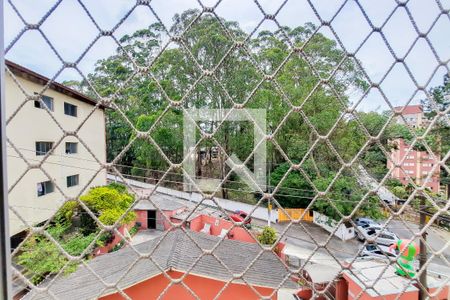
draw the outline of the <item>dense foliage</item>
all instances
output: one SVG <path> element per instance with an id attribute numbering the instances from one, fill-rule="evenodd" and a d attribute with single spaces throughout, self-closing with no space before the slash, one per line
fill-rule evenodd
<path id="1" fill-rule="evenodd" d="M 82 255 L 82 259 L 88 259 L 94 247 L 101 246 L 108 241 L 110 233 L 101 234 L 98 240 L 94 240 L 100 231 L 98 226 L 76 201 L 69 201 L 59 209 L 55 216 L 54 221 L 46 228 L 46 232 L 70 255 L 74 256 L 78 256 Z M 37 283 L 41 282 L 46 276 L 58 273 L 67 265 L 63 272 L 67 274 L 76 270 L 77 262 L 71 262 L 63 255 L 54 242 L 43 234 L 34 234 L 22 245 L 20 254 L 15 258 L 15 262 L 23 268 L 23 273 L 31 278 L 32 282 Z M 126 191 L 126 187 L 116 184 L 111 184 L 110 186 L 96 187 L 92 188 L 87 194 L 80 197 L 80 200 L 84 202 L 91 211 L 106 225 L 112 225 L 121 217 L 134 201 L 134 197 Z M 120 224 L 125 224 L 133 221 L 136 217 L 134 212 L 128 214 L 120 222 Z"/>
<path id="2" fill-rule="evenodd" d="M 276 232 L 274 228 L 266 226 L 258 237 L 259 242 L 264 245 L 273 245 L 276 241 L 277 240 L 276 236 Z"/>
<path id="3" fill-rule="evenodd" d="M 335 41 L 318 32 L 312 23 L 293 28 L 285 27 L 274 31 L 262 30 L 248 37 L 238 24 L 207 14 L 197 17 L 200 12 L 195 9 L 175 15 L 168 35 L 161 23 L 156 23 L 120 38 L 121 46 L 114 55 L 98 61 L 94 71 L 88 77 L 93 88 L 103 97 L 114 97 L 113 109 L 107 111 L 108 160 L 120 164 L 121 171 L 151 182 L 158 182 L 169 167 L 169 162 L 180 164 L 183 160 L 183 114 L 179 107 L 191 108 L 229 109 L 242 102 L 248 108 L 266 109 L 267 132 L 275 138 L 267 143 L 267 151 L 270 186 L 277 186 L 276 199 L 283 207 L 307 207 L 316 194 L 312 185 L 320 191 L 329 191 L 329 198 L 319 198 L 314 208 L 335 218 L 350 213 L 367 191 L 357 180 L 358 174 L 343 165 L 356 160 L 377 180 L 383 179 L 387 173 L 385 152 L 396 146 L 389 141 L 403 137 L 408 143 L 413 139 L 412 129 L 396 123 L 392 117 L 392 113 L 360 112 L 349 113 L 346 109 L 349 105 L 348 90 L 366 92 L 369 85 L 355 58 L 346 56 Z M 235 154 L 242 162 L 248 158 L 247 168 L 253 170 L 253 124 L 249 122 L 220 122 L 212 120 L 199 122 L 199 128 L 214 134 L 214 139 L 200 141 L 196 148 L 196 176 L 223 179 L 220 196 L 250 202 L 258 200 L 234 174 L 228 174 L 230 170 L 225 162 L 228 155 Z M 378 216 L 380 199 L 370 195 L 356 213 Z M 444 150 L 442 139 L 448 131 L 430 134 L 426 140 L 435 151 Z M 163 184 L 180 187 L 182 180 L 181 171 L 172 169 Z M 431 91 L 445 108 L 443 93 L 448 92 L 448 76 L 444 86 Z M 94 95 L 86 82 L 72 84 L 81 90 Z M 302 170 L 291 170 L 287 159 L 301 164 Z M 394 193 L 404 197 L 403 191 L 396 187 Z M 165 47 L 170 35 L 181 38 L 170 40 L 169 46 Z M 213 149 L 219 149 L 218 157 L 214 159 Z M 121 151 L 132 141 L 132 145 L 126 152 Z M 423 149 L 422 143 L 416 143 L 416 149 Z M 377 143 L 366 135 L 379 138 Z M 136 134 L 135 130 L 149 135 Z M 292 50 L 302 48 L 302 53 Z M 237 44 L 245 40 L 245 46 Z M 330 200 L 335 207 L 329 207 Z"/>

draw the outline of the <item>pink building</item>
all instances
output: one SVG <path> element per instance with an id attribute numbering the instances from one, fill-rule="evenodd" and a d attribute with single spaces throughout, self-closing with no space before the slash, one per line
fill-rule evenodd
<path id="1" fill-rule="evenodd" d="M 393 169 L 391 177 L 400 180 L 403 184 L 407 185 L 409 181 L 408 177 L 415 181 L 416 185 L 422 185 L 425 181 L 425 186 L 429 188 L 434 192 L 438 192 L 440 185 L 440 172 L 439 168 L 436 168 L 435 172 L 427 178 L 432 171 L 432 169 L 438 162 L 440 158 L 437 154 L 435 160 L 425 151 L 417 151 L 413 150 L 407 153 L 410 147 L 409 145 L 405 143 L 404 139 L 397 139 L 392 142 L 397 144 L 397 149 L 391 151 L 390 156 L 391 160 L 388 160 L 387 167 L 389 170 Z M 402 169 L 393 164 L 398 164 L 405 158 L 402 164 Z"/>
<path id="2" fill-rule="evenodd" d="M 172 197 L 159 194 L 156 194 L 151 196 L 153 203 L 148 200 L 141 200 L 135 205 L 134 209 L 137 216 L 136 222 L 139 222 L 140 226 L 140 229 L 148 229 L 167 230 L 171 228 L 169 220 L 173 221 L 171 216 L 181 213 L 186 210 L 187 206 L 183 203 L 173 200 Z M 155 203 L 159 210 L 152 204 Z"/>
<path id="3" fill-rule="evenodd" d="M 256 243 L 255 238 L 247 231 L 243 228 L 237 226 L 232 229 L 233 223 L 230 221 L 217 217 L 204 214 L 199 215 L 194 217 L 190 222 L 189 229 L 195 232 L 203 232 L 203 233 L 221 237 L 222 234 L 226 235 L 226 239 L 237 240 L 249 243 Z"/>
<path id="4" fill-rule="evenodd" d="M 399 138 L 391 142 L 396 143 L 396 149 L 392 150 L 390 156 L 392 161 L 388 160 L 387 167 L 390 170 L 394 169 L 390 176 L 399 180 L 405 185 L 409 182 L 408 177 L 415 181 L 416 185 L 422 185 L 425 181 L 425 186 L 429 188 L 434 192 L 439 192 L 440 184 L 440 169 L 436 167 L 436 171 L 430 175 L 435 164 L 437 164 L 440 158 L 438 154 L 435 154 L 436 159 L 433 159 L 429 153 L 425 151 L 418 151 L 412 150 L 408 153 L 407 153 L 410 147 L 403 139 Z M 397 123 L 402 124 L 406 124 L 414 128 L 424 127 L 426 125 L 427 119 L 425 118 L 422 105 L 410 105 L 403 107 L 395 107 L 395 112 L 401 112 L 402 118 L 397 116 Z M 402 164 L 403 169 L 394 166 L 399 163 L 405 158 Z M 431 177 L 427 179 L 428 175 Z"/>

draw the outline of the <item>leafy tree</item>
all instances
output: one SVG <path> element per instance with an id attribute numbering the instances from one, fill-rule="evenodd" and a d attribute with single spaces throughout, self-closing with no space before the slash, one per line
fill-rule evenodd
<path id="1" fill-rule="evenodd" d="M 450 105 L 450 74 L 445 74 L 442 85 L 430 89 L 429 93 L 430 97 L 421 101 L 424 106 L 426 115 L 430 119 L 436 118 L 437 114 L 446 110 Z M 441 156 L 445 156 L 450 150 L 450 122 L 448 121 L 449 113 L 445 116 L 437 117 L 436 123 L 428 135 L 433 139 L 436 150 Z M 440 171 L 441 173 L 441 184 L 447 185 L 447 197 L 450 197 L 450 175 L 445 168 L 441 167 Z M 445 166 L 450 167 L 450 163 L 447 161 Z"/>
<path id="2" fill-rule="evenodd" d="M 334 219 L 339 220 L 341 215 L 349 215 L 361 200 L 367 191 L 357 181 L 352 173 L 344 172 L 344 174 L 339 176 L 333 185 L 325 198 L 318 198 L 314 204 L 313 209 Z M 280 186 L 279 192 L 275 194 L 275 199 L 279 202 L 282 207 L 302 208 L 306 208 L 310 203 L 314 197 L 315 193 L 312 187 L 299 172 L 290 172 Z M 363 204 L 357 213 L 379 219 L 381 216 L 379 212 L 380 198 L 371 195 Z M 318 177 L 313 171 L 310 177 L 317 188 L 321 191 L 325 191 L 336 175 L 335 173 L 329 173 L 326 177 L 322 176 Z M 271 174 L 271 185 L 278 185 L 281 179 L 289 168 L 287 164 L 282 164 Z M 332 201 L 336 209 L 328 203 Z"/>
<path id="3" fill-rule="evenodd" d="M 307 207 L 314 195 L 313 189 L 300 172 L 296 171 L 290 173 L 284 181 L 282 182 L 278 193 L 275 194 L 275 199 L 279 202 L 282 207 L 289 208 Z M 270 180 L 270 186 L 278 186 L 280 181 L 288 170 L 289 166 L 286 162 L 277 167 L 271 175 Z"/>
<path id="4" fill-rule="evenodd" d="M 103 187 L 95 187 L 89 190 L 87 194 L 80 197 L 80 200 L 84 202 L 98 217 L 99 221 L 106 225 L 112 225 L 124 214 L 134 201 L 134 197 L 127 193 L 121 193 L 116 189 L 105 186 Z M 128 212 L 120 222 L 120 224 L 126 224 L 132 221 L 136 218 L 136 214 L 133 212 Z"/>
<path id="5" fill-rule="evenodd" d="M 169 160 L 175 163 L 181 162 L 183 157 L 183 135 L 182 116 L 179 111 L 168 111 L 157 125 L 151 131 L 150 135 L 153 140 L 158 146 L 158 148 L 152 143 L 147 140 L 138 140 L 133 146 L 133 152 L 135 157 L 134 164 L 150 171 L 143 172 L 142 175 L 155 178 L 157 179 L 161 174 L 150 170 L 165 170 L 168 166 L 168 164 L 160 154 L 159 149 L 163 151 L 163 152 Z M 142 115 L 138 117 L 136 128 L 143 132 L 149 131 L 154 125 L 160 114 L 160 112 L 156 112 L 150 115 Z"/>
<path id="6" fill-rule="evenodd" d="M 100 230 L 97 225 L 87 213 L 85 213 L 76 201 L 68 201 L 58 211 L 55 216 L 54 221 L 46 230 L 68 254 L 75 256 L 79 256 L 90 246 L 101 246 L 106 239 L 102 237 L 93 244 L 95 238 Z M 30 277 L 34 283 L 39 283 L 47 276 L 58 273 L 68 263 L 68 267 L 64 270 L 66 274 L 72 272 L 76 269 L 77 264 L 71 262 L 65 257 L 54 243 L 42 234 L 35 234 L 28 239 L 24 244 L 19 255 L 15 258 L 15 262 L 24 268 L 24 274 Z M 80 200 L 84 202 L 98 217 L 100 221 L 107 225 L 112 225 L 124 214 L 134 201 L 134 197 L 128 193 L 123 185 L 117 184 L 110 184 L 112 185 L 101 187 L 94 187 L 85 195 L 81 196 Z M 126 215 L 120 224 L 127 224 L 136 218 L 134 211 Z M 79 228 L 72 220 L 78 216 L 80 216 L 81 223 Z M 84 258 L 87 259 L 90 254 L 88 250 Z"/>
<path id="7" fill-rule="evenodd" d="M 133 166 L 130 172 L 135 175 L 149 177 L 157 181 L 168 166 L 160 151 L 172 162 L 179 162 L 183 159 L 182 146 L 182 115 L 178 109 L 169 106 L 169 100 L 176 101 L 182 100 L 185 108 L 227 109 L 245 101 L 248 108 L 266 108 L 268 132 L 275 133 L 277 143 L 284 153 L 271 142 L 267 147 L 271 173 L 270 184 L 276 186 L 287 170 L 286 155 L 293 161 L 302 161 L 309 149 L 315 145 L 303 165 L 309 179 L 329 181 L 342 165 L 326 143 L 314 144 L 320 135 L 329 135 L 329 140 L 345 161 L 351 161 L 364 144 L 366 139 L 361 133 L 357 123 L 341 117 L 348 102 L 347 89 L 364 90 L 369 86 L 354 59 L 344 59 L 346 54 L 339 47 L 336 42 L 317 32 L 313 23 L 293 28 L 287 27 L 273 31 L 263 31 L 249 38 L 237 23 L 206 14 L 199 16 L 199 10 L 189 10 L 174 16 L 170 31 L 171 35 L 182 37 L 182 45 L 175 41 L 161 53 L 166 37 L 161 24 L 157 23 L 120 38 L 123 48 L 118 48 L 115 54 L 97 62 L 95 71 L 87 76 L 96 90 L 103 97 L 114 96 L 115 110 L 108 112 L 108 159 L 112 160 L 136 136 L 125 118 L 140 132 L 147 132 L 151 127 L 150 138 L 157 143 L 157 147 L 144 138 L 139 137 L 121 158 L 120 163 Z M 249 122 L 221 122 L 210 120 L 197 124 L 204 130 L 212 133 L 224 152 L 220 151 L 217 159 L 213 161 L 210 154 L 202 161 L 199 149 L 204 148 L 206 153 L 211 153 L 216 143 L 210 140 L 202 142 L 197 150 L 197 176 L 216 177 L 223 179 L 222 196 L 228 198 L 228 188 L 237 189 L 235 184 L 230 181 L 233 175 L 225 179 L 230 170 L 225 163 L 227 155 L 235 154 L 242 162 L 249 157 L 249 167 L 252 171 L 253 127 Z M 277 195 L 282 203 L 290 207 L 306 206 L 312 198 L 312 188 L 302 174 L 296 171 L 291 173 L 282 184 Z M 367 115 L 367 122 L 377 128 L 385 116 Z M 378 150 L 364 158 L 369 162 L 383 159 Z M 381 167 L 372 166 L 380 177 L 385 170 L 385 160 Z M 149 69 L 137 72 L 131 58 L 139 65 Z M 303 55 L 291 52 L 292 46 L 303 49 Z M 301 106 L 304 115 L 292 111 L 292 106 Z M 235 47 L 235 42 L 246 40 L 246 47 Z M 272 75 L 276 70 L 278 74 L 271 80 L 264 80 L 264 75 Z M 214 71 L 213 75 L 203 76 L 205 70 Z M 329 78 L 326 84 L 321 84 L 321 78 Z M 117 218 L 118 214 L 109 214 L 111 220 Z M 245 193 L 245 188 L 237 188 Z M 86 85 L 79 84 L 80 89 Z"/>
<path id="8" fill-rule="evenodd" d="M 400 199 L 407 199 L 409 195 L 408 194 L 405 188 L 406 187 L 400 186 L 396 186 L 392 188 L 392 193 L 393 191 L 394 195 Z"/>
<path id="9" fill-rule="evenodd" d="M 66 257 L 62 255 L 55 244 L 43 236 L 39 235 L 28 239 L 22 246 L 21 250 L 22 250 L 21 254 L 17 257 L 16 263 L 23 267 L 23 274 L 31 279 L 32 282 L 36 284 L 40 282 L 48 275 L 57 273 L 69 262 Z M 68 274 L 76 269 L 76 264 L 72 263 L 65 269 L 65 273 Z"/>
<path id="10" fill-rule="evenodd" d="M 273 245 L 276 241 L 277 240 L 276 236 L 276 232 L 274 228 L 267 226 L 265 226 L 262 232 L 258 237 L 258 240 L 261 244 L 266 245 Z"/>

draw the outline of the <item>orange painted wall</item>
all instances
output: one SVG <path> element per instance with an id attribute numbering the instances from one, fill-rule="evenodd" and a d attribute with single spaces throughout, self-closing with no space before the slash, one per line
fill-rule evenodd
<path id="1" fill-rule="evenodd" d="M 448 285 L 442 289 L 436 296 L 431 298 L 431 300 L 448 300 L 450 295 L 450 292 L 449 285 Z M 433 288 L 431 289 L 429 289 L 429 293 L 432 294 L 437 293 L 435 292 L 439 289 Z"/>
<path id="2" fill-rule="evenodd" d="M 140 222 L 141 224 L 140 230 L 141 229 L 146 229 L 148 228 L 147 219 L 147 211 L 145 210 L 135 210 L 136 216 L 137 214 L 136 222 Z"/>
<path id="3" fill-rule="evenodd" d="M 156 218 L 157 228 L 162 228 L 163 226 L 164 230 L 168 230 L 172 227 L 169 222 L 168 220 L 174 221 L 170 218 L 179 211 L 178 210 L 174 210 L 172 211 L 163 211 L 162 210 L 163 214 L 159 211 L 156 212 Z M 143 229 L 148 229 L 147 218 L 147 210 L 135 210 L 137 217 L 136 221 L 141 223 L 141 225 L 140 229 L 145 230 Z M 166 217 L 163 216 L 164 213 Z"/>
<path id="4" fill-rule="evenodd" d="M 162 222 L 165 231 L 173 228 L 168 220 L 170 220 L 174 223 L 180 223 L 178 222 L 174 222 L 171 217 L 178 212 L 178 210 L 174 210 L 172 211 L 163 211 L 163 212 L 166 217 L 164 217 L 161 213 L 160 215 L 158 211 L 158 215 L 160 218 L 160 222 Z"/>
<path id="5" fill-rule="evenodd" d="M 417 291 L 409 291 L 411 292 L 406 292 L 401 295 L 399 298 L 397 294 L 394 294 L 375 297 L 371 297 L 367 292 L 363 292 L 359 298 L 357 299 L 362 300 L 395 300 L 393 299 L 401 300 L 405 300 L 418 299 L 418 295 Z M 348 299 L 350 300 L 354 299 L 358 296 L 362 289 L 362 288 L 349 277 L 345 274 L 344 273 L 344 277 L 348 284 Z"/>
<path id="6" fill-rule="evenodd" d="M 124 290 L 127 295 L 134 300 L 146 300 L 157 299 L 171 281 L 161 274 Z M 189 288 L 193 290 L 200 299 L 205 300 L 214 299 L 219 292 L 224 286 L 225 282 L 193 275 L 188 275 L 183 281 Z M 221 294 L 220 300 L 236 300 L 243 299 L 247 300 L 260 299 L 260 297 L 249 287 L 243 284 L 230 283 L 227 287 Z M 176 284 L 171 286 L 166 292 L 162 299 L 170 300 L 174 299 L 179 300 L 185 300 L 196 299 L 189 291 L 180 284 Z M 123 297 L 118 293 L 99 298 L 103 300 L 123 300 Z M 254 287 L 263 296 L 269 296 L 274 289 L 268 288 Z M 173 278 L 178 278 L 182 276 L 183 272 L 169 271 L 168 274 Z M 272 299 L 277 299 L 276 292 Z"/>
<path id="7" fill-rule="evenodd" d="M 202 215 L 200 215 L 190 221 L 190 230 L 197 232 L 199 232 L 203 227 Z"/>
<path id="8" fill-rule="evenodd" d="M 335 300 L 347 300 L 348 298 L 348 285 L 347 281 L 343 278 L 342 278 L 336 283 L 336 287 Z"/>
<path id="9" fill-rule="evenodd" d="M 213 235 L 218 236 L 222 229 L 228 229 L 232 227 L 233 223 L 229 221 L 220 218 L 216 218 L 212 216 L 204 215 L 200 215 L 190 221 L 190 230 L 198 232 L 203 228 L 205 223 L 211 224 L 210 234 Z M 236 227 L 231 230 L 228 238 L 233 240 L 237 240 L 252 243 L 256 243 L 255 239 L 248 233 L 246 229 L 240 227 Z M 218 223 L 216 226 L 216 221 Z"/>
<path id="10" fill-rule="evenodd" d="M 121 241 L 122 241 L 122 237 L 118 235 L 118 234 L 114 232 L 114 238 L 112 242 L 102 247 L 97 248 L 93 253 L 96 256 L 108 253 L 111 249 Z M 122 226 L 118 228 L 118 231 L 125 237 L 124 231 L 125 233 L 125 228 L 129 231 L 135 224 L 134 220 L 133 222 L 130 223 Z"/>

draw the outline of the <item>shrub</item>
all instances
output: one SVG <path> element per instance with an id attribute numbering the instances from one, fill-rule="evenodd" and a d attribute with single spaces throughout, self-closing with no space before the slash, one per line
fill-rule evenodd
<path id="1" fill-rule="evenodd" d="M 113 225 L 126 211 L 130 207 L 134 201 L 134 197 L 130 194 L 126 192 L 119 192 L 117 187 L 103 186 L 105 187 L 96 187 L 91 189 L 87 194 L 80 197 L 80 200 L 84 202 L 93 212 L 97 214 L 100 221 L 106 225 Z M 136 218 L 136 214 L 133 212 L 129 212 L 120 222 L 121 225 L 126 224 L 132 221 Z"/>
<path id="2" fill-rule="evenodd" d="M 276 230 L 271 227 L 266 226 L 258 237 L 259 242 L 264 245 L 273 245 L 276 241 Z"/>
<path id="3" fill-rule="evenodd" d="M 131 228 L 130 228 L 129 232 L 130 236 L 131 236 L 135 235 L 138 231 L 139 229 L 137 228 L 140 228 L 136 225 L 135 225 Z"/>
<path id="4" fill-rule="evenodd" d="M 97 246 L 104 246 L 112 242 L 113 241 L 115 236 L 114 235 L 111 231 L 107 231 L 107 232 L 102 233 L 97 241 Z"/>
<path id="5" fill-rule="evenodd" d="M 68 201 L 57 212 L 53 223 L 45 230 L 58 242 L 61 247 L 71 255 L 78 256 L 91 244 L 100 230 L 97 224 L 87 212 L 83 210 L 77 201 Z M 69 262 L 60 252 L 57 246 L 41 234 L 35 234 L 23 244 L 22 249 L 18 256 L 14 258 L 14 262 L 23 267 L 26 275 L 36 284 L 42 281 L 47 276 L 58 273 L 68 263 L 68 267 L 64 270 L 66 274 L 76 270 L 77 262 Z M 113 185 L 91 188 L 87 194 L 80 197 L 80 200 L 85 203 L 94 214 L 97 215 L 100 221 L 107 225 L 111 225 L 121 218 L 134 201 L 134 197 L 126 191 L 122 185 L 114 184 Z M 106 233 L 101 235 L 96 245 L 100 246 L 111 242 L 114 237 L 111 233 Z M 134 212 L 129 212 L 120 222 L 121 225 L 126 224 L 134 220 L 136 216 Z M 114 247 L 115 251 L 119 249 L 124 245 L 124 240 Z M 81 222 L 72 222 L 75 216 L 79 216 Z"/>
<path id="6" fill-rule="evenodd" d="M 127 190 L 126 186 L 122 184 L 114 182 L 109 184 L 108 183 L 107 187 L 111 188 L 119 192 L 120 193 L 128 193 Z"/>
<path id="7" fill-rule="evenodd" d="M 46 276 L 57 273 L 69 262 L 67 258 L 61 254 L 57 246 L 42 235 L 36 235 L 26 241 L 22 246 L 22 252 L 17 258 L 16 262 L 23 267 L 24 275 L 28 276 L 34 284 L 41 282 Z M 65 270 L 65 274 L 69 273 L 75 270 L 76 266 L 76 263 L 70 263 L 68 267 Z"/>
<path id="8" fill-rule="evenodd" d="M 69 201 L 68 201 L 61 206 L 55 215 L 55 216 L 54 220 L 59 223 L 71 223 L 72 218 L 78 206 L 78 202 L 73 200 Z"/>
<path id="9" fill-rule="evenodd" d="M 125 242 L 126 241 L 122 240 L 112 248 L 109 252 L 110 254 L 110 252 L 114 252 L 120 249 L 125 245 Z"/>

